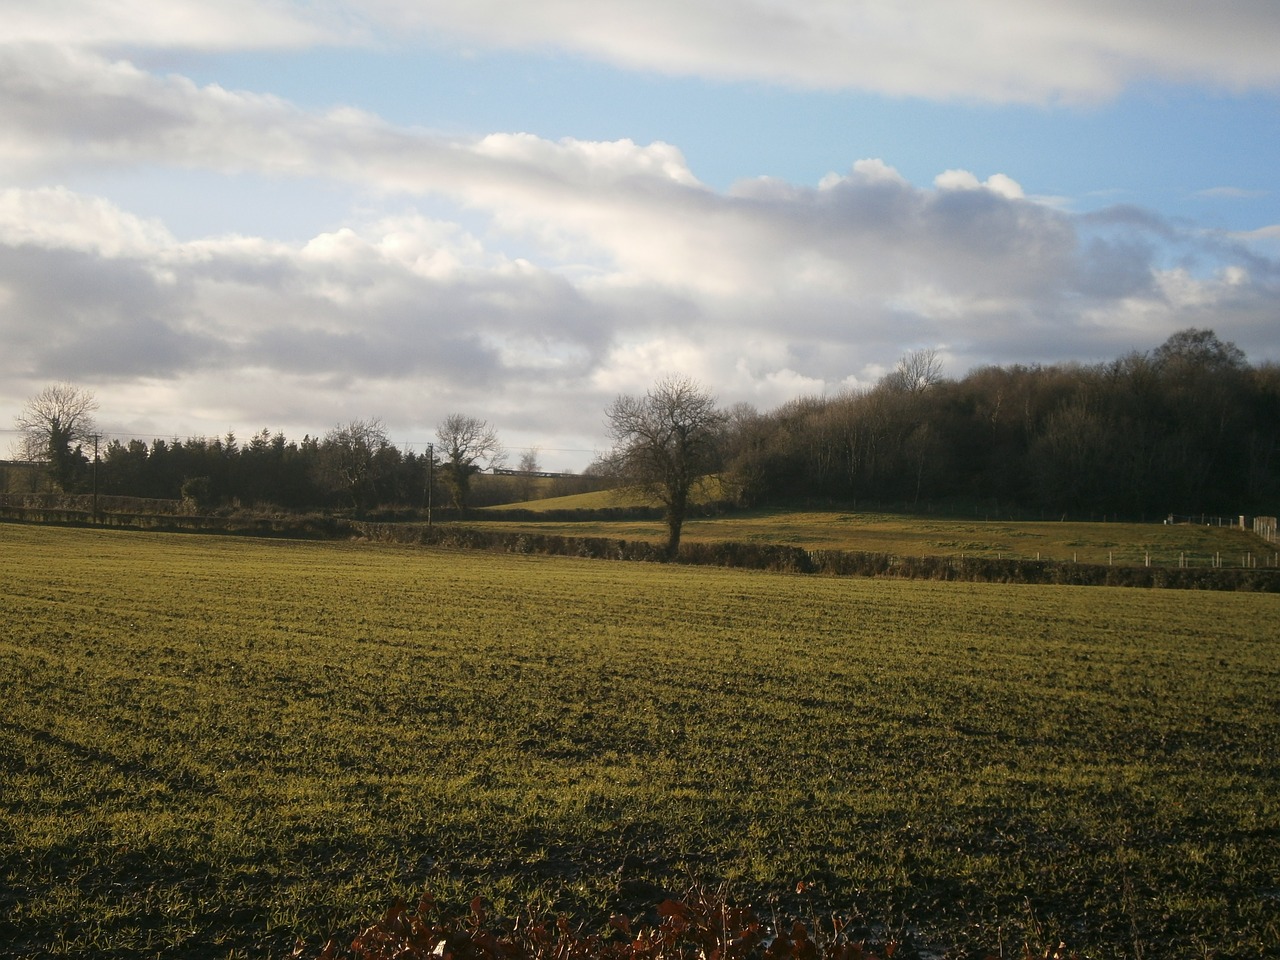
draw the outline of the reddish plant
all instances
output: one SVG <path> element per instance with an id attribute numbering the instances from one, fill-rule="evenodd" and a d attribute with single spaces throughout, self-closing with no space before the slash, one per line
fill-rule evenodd
<path id="1" fill-rule="evenodd" d="M 562 916 L 551 922 L 530 916 L 516 922 L 490 918 L 481 897 L 474 898 L 465 912 L 450 915 L 427 893 L 414 910 L 398 900 L 380 921 L 362 931 L 345 951 L 332 939 L 316 960 L 577 960 L 892 960 L 899 944 L 885 943 L 876 954 L 848 935 L 846 922 L 833 917 L 829 930 L 815 922 L 813 930 L 800 921 L 767 925 L 749 908 L 734 906 L 721 897 L 696 891 L 683 901 L 668 899 L 657 906 L 658 925 L 635 926 L 627 916 L 613 915 L 606 934 L 581 934 Z M 1026 947 L 1023 960 L 1079 960 L 1060 945 L 1039 954 Z M 292 954 L 296 959 L 306 956 L 306 946 L 300 942 Z"/>

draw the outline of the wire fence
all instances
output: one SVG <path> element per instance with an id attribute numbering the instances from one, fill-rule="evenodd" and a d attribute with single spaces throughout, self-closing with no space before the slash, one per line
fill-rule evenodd
<path id="1" fill-rule="evenodd" d="M 1272 543 L 1280 542 L 1280 538 L 1277 534 L 1277 517 L 1264 517 L 1260 516 L 1253 518 L 1253 532 L 1258 536 L 1267 542 Z"/>

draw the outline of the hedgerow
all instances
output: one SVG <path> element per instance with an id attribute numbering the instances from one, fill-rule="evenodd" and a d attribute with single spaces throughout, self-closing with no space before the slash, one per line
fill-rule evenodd
<path id="1" fill-rule="evenodd" d="M 792 545 L 725 541 L 710 543 L 685 541 L 673 563 L 822 575 L 1016 584 L 1110 586 L 1280 593 L 1280 569 L 1260 567 L 1182 567 L 1118 565 L 1051 560 L 947 555 L 898 555 L 879 552 L 826 549 L 809 550 Z M 671 560 L 658 544 L 640 540 L 487 530 L 473 526 L 351 519 L 329 515 L 256 515 L 201 516 L 160 513 L 93 513 L 83 507 L 84 497 L 63 498 L 80 504 L 74 510 L 47 496 L 43 505 L 11 505 L 21 498 L 0 502 L 0 521 L 32 522 L 72 526 L 100 526 L 144 530 L 312 539 L 360 538 L 381 542 L 430 545 L 501 552 L 664 563 Z"/>
<path id="2" fill-rule="evenodd" d="M 1120 566 L 1059 561 L 965 556 L 902 556 L 863 551 L 815 550 L 780 544 L 725 542 L 684 542 L 674 560 L 677 564 L 727 567 L 792 573 L 925 580 L 1053 585 L 1110 586 L 1266 592 L 1280 592 L 1280 570 L 1263 568 L 1184 568 Z M 380 542 L 411 543 L 515 553 L 658 562 L 667 560 L 659 546 L 645 541 L 522 532 L 500 532 L 468 527 L 348 521 L 348 529 L 357 536 Z"/>

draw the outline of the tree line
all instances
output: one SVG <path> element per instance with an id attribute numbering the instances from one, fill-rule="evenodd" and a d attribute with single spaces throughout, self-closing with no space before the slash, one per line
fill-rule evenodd
<path id="1" fill-rule="evenodd" d="M 1240 349 L 1211 331 L 1192 328 L 1178 332 L 1152 352 L 1129 354 L 1107 363 L 977 368 L 958 380 L 945 379 L 931 350 L 910 354 L 876 386 L 831 397 L 799 399 L 765 415 L 746 408 L 734 411 L 723 456 L 743 501 L 757 504 L 795 496 L 917 504 L 924 500 L 959 500 L 1085 516 L 1106 514 L 1135 519 L 1180 515 L 1273 512 L 1280 495 L 1280 367 L 1274 364 L 1251 366 Z"/>
<path id="2" fill-rule="evenodd" d="M 665 507 L 672 553 L 691 499 L 703 477 L 717 475 L 719 495 L 746 507 L 818 499 L 847 503 L 872 502 L 909 507 L 927 501 L 984 503 L 993 511 L 1028 510 L 1135 519 L 1202 514 L 1273 513 L 1280 496 L 1280 366 L 1250 364 L 1241 350 L 1212 331 L 1193 328 L 1177 332 L 1156 349 L 1093 365 L 985 366 L 948 380 L 934 351 L 910 352 L 876 385 L 831 396 L 799 398 L 765 413 L 743 404 L 723 410 L 706 388 L 685 376 L 666 376 L 642 397 L 620 396 L 603 412 L 613 447 L 586 471 L 643 493 Z M 357 420 L 297 443 L 265 430 L 242 443 L 236 438 L 111 442 L 100 448 L 95 480 L 102 493 L 218 504 L 271 505 L 290 510 L 423 507 L 438 480 L 459 512 L 472 503 L 474 475 L 507 459 L 494 427 L 479 418 L 454 413 L 437 425 L 437 442 L 427 454 L 397 449 L 378 420 Z M 27 459 L 43 461 L 61 490 L 84 490 L 90 482 L 89 442 L 96 402 L 89 393 L 61 383 L 32 398 L 18 419 Z M 521 457 L 521 472 L 537 473 L 536 450 Z M 529 500 L 529 483 L 498 496 Z"/>
<path id="3" fill-rule="evenodd" d="M 230 433 L 222 438 L 156 439 L 100 442 L 92 416 L 99 405 L 91 393 L 66 383 L 51 385 L 29 400 L 17 420 L 22 458 L 45 464 L 52 484 L 66 493 L 95 491 L 101 494 L 163 500 L 181 499 L 202 510 L 229 504 L 276 507 L 287 510 L 347 509 L 360 513 L 377 506 L 427 507 L 437 486 L 455 511 L 463 512 L 474 503 L 473 478 L 483 470 L 506 462 L 506 454 L 495 428 L 481 418 L 451 413 L 437 426 L 437 442 L 422 453 L 401 450 L 391 443 L 379 419 L 354 420 L 335 427 L 322 437 L 305 436 L 300 443 L 264 429 L 243 443 Z M 538 470 L 535 450 L 521 457 L 521 471 L 530 475 Z M 523 493 L 519 472 L 504 495 Z"/>
<path id="4" fill-rule="evenodd" d="M 988 506 L 988 512 L 1040 510 L 1076 516 L 1148 519 L 1170 515 L 1274 513 L 1280 494 L 1280 366 L 1251 366 L 1241 349 L 1208 330 L 1191 328 L 1177 332 L 1153 352 L 1129 354 L 1109 363 L 978 368 L 957 381 L 944 378 L 938 354 L 930 350 L 910 352 L 875 386 L 830 397 L 803 397 L 764 414 L 745 404 L 721 411 L 707 392 L 686 378 L 666 378 L 641 398 L 619 397 L 605 414 L 615 446 L 598 468 L 643 491 L 666 508 L 669 554 L 674 555 L 693 487 L 711 472 L 738 505 L 757 506 L 816 499 L 856 505 L 859 501 L 910 508 L 928 500 Z"/>

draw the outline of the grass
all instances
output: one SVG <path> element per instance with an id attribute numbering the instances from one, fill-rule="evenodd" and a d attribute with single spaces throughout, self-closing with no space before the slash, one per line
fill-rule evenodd
<path id="1" fill-rule="evenodd" d="M 0 939 L 11 957 L 282 957 L 300 934 L 314 944 L 378 916 L 393 896 L 415 897 L 426 886 L 459 903 L 479 892 L 509 911 L 531 901 L 593 925 L 616 909 L 637 911 L 697 880 L 758 900 L 808 881 L 813 909 L 851 909 L 866 921 L 951 949 L 1065 940 L 1091 957 L 1266 957 L 1280 939 L 1280 666 L 1276 596 L 833 579 L 346 544 L 274 542 L 0 525 Z"/>
<path id="2" fill-rule="evenodd" d="M 1099 523 L 1060 521 L 1022 522 L 925 517 L 829 510 L 768 509 L 688 520 L 682 538 L 691 542 L 757 542 L 794 545 L 810 549 L 831 549 L 885 553 L 902 556 L 958 555 L 1141 565 L 1147 563 L 1170 566 L 1240 566 L 1247 561 L 1262 567 L 1280 564 L 1278 548 L 1239 528 L 1182 524 Z M 664 542 L 665 526 L 659 521 L 575 521 L 571 522 L 483 520 L 484 511 L 476 511 L 472 520 L 482 520 L 486 528 Z M 570 500 L 585 509 L 609 503 L 607 492 L 519 505 L 522 509 L 540 503 L 557 504 L 544 509 L 567 509 Z"/>

